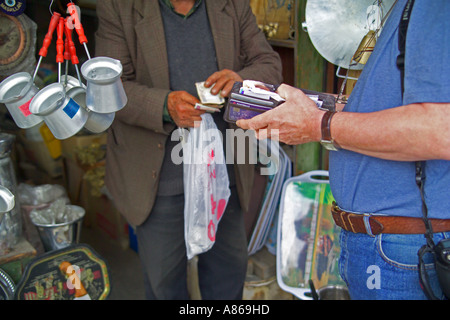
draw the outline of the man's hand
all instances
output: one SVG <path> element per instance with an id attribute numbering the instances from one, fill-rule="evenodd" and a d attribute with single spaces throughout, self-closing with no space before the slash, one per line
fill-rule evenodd
<path id="1" fill-rule="evenodd" d="M 207 89 L 213 85 L 211 92 L 214 96 L 220 92 L 222 97 L 228 97 L 235 82 L 242 82 L 243 80 L 237 73 L 229 69 L 225 69 L 214 73 L 206 80 L 204 84 Z"/>
<path id="2" fill-rule="evenodd" d="M 185 91 L 174 91 L 169 93 L 167 102 L 168 110 L 169 114 L 174 122 L 181 128 L 198 126 L 199 122 L 202 120 L 201 116 L 205 111 L 195 109 L 194 107 L 196 103 L 200 103 L 198 99 Z"/>
<path id="3" fill-rule="evenodd" d="M 273 109 L 247 120 L 241 120 L 237 121 L 237 125 L 242 128 L 255 130 L 258 139 L 267 139 L 265 138 L 277 139 L 284 143 L 293 145 L 305 143 L 313 141 L 320 141 L 321 137 L 320 126 L 321 121 L 324 111 L 319 110 L 314 102 L 300 90 L 284 84 L 277 89 L 278 94 L 286 100 L 283 104 Z"/>

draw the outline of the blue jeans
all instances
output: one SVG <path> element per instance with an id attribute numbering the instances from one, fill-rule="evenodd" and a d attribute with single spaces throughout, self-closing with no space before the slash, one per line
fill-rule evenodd
<path id="1" fill-rule="evenodd" d="M 426 242 L 424 235 L 381 234 L 374 237 L 364 234 L 350 232 L 342 230 L 340 236 L 341 253 L 339 261 L 340 274 L 348 287 L 351 299 L 358 300 L 416 300 L 427 299 L 420 285 L 418 267 L 418 251 Z M 426 267 L 435 296 L 439 298 L 445 297 L 439 287 L 432 256 L 428 254 L 425 258 Z M 434 234 L 434 240 L 437 244 L 441 239 L 450 237 L 450 232 Z"/>

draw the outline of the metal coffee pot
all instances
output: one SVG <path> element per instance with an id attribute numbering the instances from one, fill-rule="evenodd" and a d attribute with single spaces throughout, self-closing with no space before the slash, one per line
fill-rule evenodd
<path id="1" fill-rule="evenodd" d="M 81 73 L 87 82 L 86 99 L 86 106 L 91 110 L 98 113 L 112 113 L 120 110 L 127 104 L 127 97 L 124 90 L 121 78 L 123 68 L 120 61 L 107 57 L 95 57 L 85 62 L 81 68 Z"/>

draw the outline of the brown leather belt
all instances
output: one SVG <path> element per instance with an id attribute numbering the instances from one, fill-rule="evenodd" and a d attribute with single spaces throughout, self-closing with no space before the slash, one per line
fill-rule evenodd
<path id="1" fill-rule="evenodd" d="M 423 220 L 421 218 L 394 216 L 381 216 L 366 214 L 358 214 L 342 211 L 334 202 L 331 211 L 334 220 L 336 224 L 343 229 L 355 233 L 363 233 L 371 235 L 377 235 L 381 233 L 394 234 L 424 234 L 426 230 Z M 450 219 L 429 219 L 434 233 L 446 232 L 450 231 Z"/>

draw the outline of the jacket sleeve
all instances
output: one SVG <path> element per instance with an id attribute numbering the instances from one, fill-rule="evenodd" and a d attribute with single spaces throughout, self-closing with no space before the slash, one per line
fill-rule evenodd
<path id="1" fill-rule="evenodd" d="M 128 99 L 128 103 L 123 109 L 116 113 L 116 119 L 129 125 L 142 127 L 160 133 L 169 134 L 174 126 L 163 121 L 163 108 L 165 100 L 169 91 L 168 89 L 155 88 L 150 85 L 146 85 L 136 81 L 136 74 L 135 65 L 136 57 L 133 56 L 136 46 L 136 36 L 134 33 L 133 10 L 132 1 L 98 0 L 97 5 L 98 28 L 95 37 L 96 41 L 95 46 L 95 56 L 107 56 L 121 61 L 123 68 L 122 81 Z"/>

